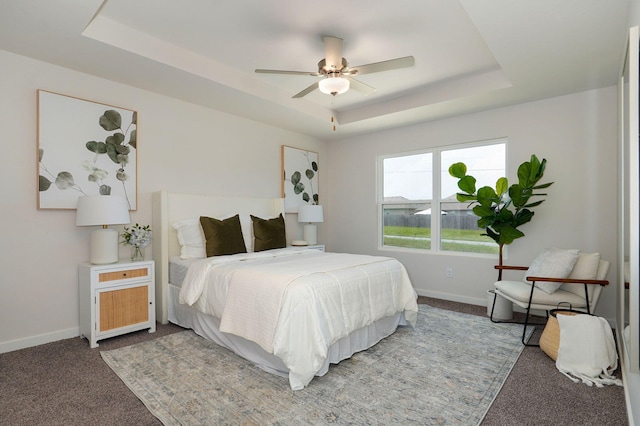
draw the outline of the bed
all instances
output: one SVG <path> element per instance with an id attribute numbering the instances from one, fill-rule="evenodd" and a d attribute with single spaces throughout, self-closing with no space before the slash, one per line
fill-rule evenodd
<path id="1" fill-rule="evenodd" d="M 372 346 L 395 331 L 397 327 L 415 324 L 417 313 L 417 297 L 405 269 L 397 260 L 384 257 L 329 253 L 314 249 L 293 247 L 258 250 L 258 236 L 253 233 L 252 221 L 273 221 L 284 212 L 284 199 L 228 197 L 172 193 L 161 191 L 153 194 L 153 252 L 156 263 L 156 318 L 162 323 L 171 322 L 189 329 L 247 359 L 268 372 L 288 377 L 291 388 L 297 390 L 304 388 L 314 377 L 326 374 L 331 363 L 336 363 Z M 190 229 L 200 216 L 215 218 L 229 218 L 238 216 L 248 252 L 202 258 L 201 248 L 189 245 L 180 224 L 189 223 Z M 272 279 L 275 273 L 280 280 Z"/>

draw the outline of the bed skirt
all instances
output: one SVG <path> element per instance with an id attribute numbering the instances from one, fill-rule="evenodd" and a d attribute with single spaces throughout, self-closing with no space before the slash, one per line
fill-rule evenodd
<path id="1" fill-rule="evenodd" d="M 238 336 L 219 332 L 220 319 L 203 313 L 190 306 L 179 304 L 179 287 L 169 284 L 168 301 L 168 321 L 185 328 L 193 329 L 195 333 L 228 349 L 240 356 L 250 361 L 265 371 L 285 377 L 289 377 L 289 370 L 280 358 L 267 352 L 257 344 Z M 330 364 L 336 364 L 358 352 L 369 348 L 388 336 L 394 333 L 398 326 L 408 325 L 402 312 L 389 317 L 383 318 L 366 327 L 356 330 L 330 346 L 328 356 L 321 368 L 316 372 L 315 376 L 321 376 L 327 373 Z"/>

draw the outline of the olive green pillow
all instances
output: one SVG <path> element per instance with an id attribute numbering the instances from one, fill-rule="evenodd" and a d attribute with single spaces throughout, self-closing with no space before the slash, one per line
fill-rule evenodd
<path id="1" fill-rule="evenodd" d="M 244 240 L 242 233 L 239 215 L 234 216 L 223 220 L 202 216 L 200 218 L 200 222 L 205 235 L 206 245 L 205 243 L 207 257 L 223 255 L 229 255 L 247 252 Z"/>
<path id="2" fill-rule="evenodd" d="M 270 219 L 264 219 L 251 215 L 254 234 L 254 251 L 257 252 L 272 249 L 282 248 L 286 247 L 286 238 L 284 218 L 281 213 L 278 217 Z"/>

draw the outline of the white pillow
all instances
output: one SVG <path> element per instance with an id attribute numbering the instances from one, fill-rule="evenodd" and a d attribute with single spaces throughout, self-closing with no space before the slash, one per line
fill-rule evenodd
<path id="1" fill-rule="evenodd" d="M 178 240 L 181 246 L 181 259 L 198 258 L 206 258 L 206 246 L 204 234 L 198 216 L 198 218 L 180 220 L 172 225 L 177 231 Z M 252 228 L 252 223 L 249 214 L 239 214 L 243 238 L 245 242 L 246 250 L 249 253 L 254 251 Z M 230 216 L 216 219 L 223 220 Z"/>
<path id="2" fill-rule="evenodd" d="M 600 253 L 584 253 L 580 252 L 576 262 L 568 278 L 577 279 L 596 279 L 599 266 L 600 257 Z"/>
<path id="3" fill-rule="evenodd" d="M 597 279 L 600 257 L 601 257 L 599 253 L 581 253 L 579 255 L 577 260 L 569 277 L 573 279 Z M 575 294 L 584 299 L 585 295 L 584 288 L 584 284 L 570 284 L 566 283 L 562 285 L 561 289 Z M 597 286 L 595 285 L 588 285 L 589 300 L 592 300 L 593 292 Z"/>
<path id="4" fill-rule="evenodd" d="M 178 240 L 181 247 L 181 259 L 198 258 L 206 258 L 206 252 L 204 235 L 198 218 L 194 219 L 184 219 L 173 224 L 173 226 L 177 231 Z"/>
<path id="5" fill-rule="evenodd" d="M 254 252 L 254 246 L 253 225 L 249 214 L 240 214 L 240 220 L 243 237 L 245 244 L 247 253 L 251 253 Z"/>
<path id="6" fill-rule="evenodd" d="M 534 260 L 531 264 L 525 276 L 560 278 L 567 278 L 570 274 L 577 260 L 580 251 L 576 249 L 569 249 L 549 248 L 542 251 Z M 558 282 L 535 282 L 536 287 L 548 294 L 554 293 L 562 284 Z"/>

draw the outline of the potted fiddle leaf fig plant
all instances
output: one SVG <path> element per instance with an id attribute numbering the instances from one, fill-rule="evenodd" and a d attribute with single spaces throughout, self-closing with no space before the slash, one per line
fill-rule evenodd
<path id="1" fill-rule="evenodd" d="M 508 178 L 502 177 L 497 180 L 495 188 L 487 186 L 476 189 L 476 180 L 473 176 L 467 175 L 467 166 L 461 162 L 453 164 L 449 167 L 449 174 L 458 179 L 458 187 L 462 192 L 457 193 L 456 197 L 459 202 L 469 202 L 473 207 L 473 213 L 479 217 L 477 225 L 485 230 L 485 234 L 497 243 L 499 247 L 499 265 L 502 266 L 503 254 L 503 246 L 511 244 L 515 239 L 522 238 L 525 234 L 517 228 L 533 219 L 534 213 L 531 209 L 541 204 L 544 200 L 533 201 L 532 197 L 546 196 L 548 194 L 536 192 L 542 189 L 548 188 L 553 182 L 541 184 L 537 183 L 542 179 L 546 165 L 546 159 L 540 160 L 533 154 L 529 161 L 523 163 L 519 166 L 517 174 L 518 182 L 509 186 Z M 498 280 L 500 280 L 503 270 L 499 269 Z"/>

